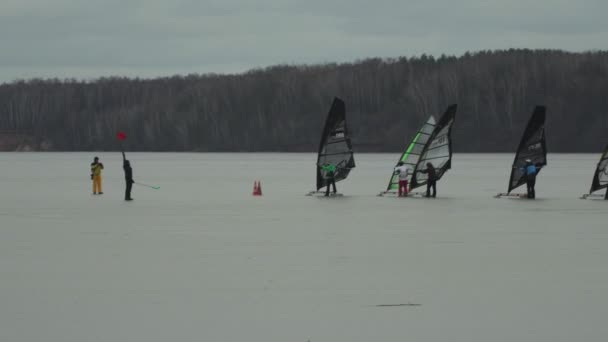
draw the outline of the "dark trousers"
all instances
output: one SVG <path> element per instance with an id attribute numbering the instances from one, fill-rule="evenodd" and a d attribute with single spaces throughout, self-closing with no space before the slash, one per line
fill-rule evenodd
<path id="1" fill-rule="evenodd" d="M 608 189 L 607 189 L 605 194 L 605 198 L 603 199 L 608 200 Z"/>
<path id="2" fill-rule="evenodd" d="M 130 199 L 131 199 L 131 193 L 133 182 L 128 180 L 126 182 L 125 199 L 125 200 Z"/>
<path id="3" fill-rule="evenodd" d="M 533 199 L 535 198 L 535 187 L 536 177 L 527 177 L 526 181 L 527 185 L 527 197 Z"/>
<path id="4" fill-rule="evenodd" d="M 337 191 L 336 188 L 335 180 L 334 178 L 330 178 L 326 180 L 327 185 L 326 189 L 325 196 L 329 196 L 330 189 L 330 185 L 333 186 L 333 191 L 334 195 Z"/>
<path id="5" fill-rule="evenodd" d="M 432 197 L 436 197 L 436 180 L 428 180 L 427 182 L 427 186 L 426 197 L 431 197 L 431 187 L 432 189 Z"/>

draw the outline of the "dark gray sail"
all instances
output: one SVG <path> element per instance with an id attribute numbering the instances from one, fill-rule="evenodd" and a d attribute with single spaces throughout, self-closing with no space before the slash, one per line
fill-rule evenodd
<path id="1" fill-rule="evenodd" d="M 340 181 L 348 177 L 350 171 L 355 165 L 351 141 L 348 131 L 345 114 L 345 105 L 343 101 L 336 97 L 333 102 L 327 117 L 324 129 L 321 137 L 321 141 L 319 146 L 317 163 L 316 167 L 317 171 L 316 185 L 318 190 L 326 186 L 326 177 L 325 172 L 321 168 L 322 165 L 329 163 L 336 167 L 334 178 L 336 182 Z"/>
<path id="2" fill-rule="evenodd" d="M 594 192 L 608 187 L 608 147 L 607 145 L 598 163 L 594 174 L 590 191 L 590 194 Z"/>
<path id="3" fill-rule="evenodd" d="M 543 106 L 537 106 L 532 115 L 525 130 L 517 150 L 513 164 L 508 187 L 508 194 L 514 189 L 526 183 L 526 178 L 524 170 L 527 158 L 537 167 L 538 173 L 547 163 L 547 153 L 545 137 L 545 124 L 546 108 Z"/>

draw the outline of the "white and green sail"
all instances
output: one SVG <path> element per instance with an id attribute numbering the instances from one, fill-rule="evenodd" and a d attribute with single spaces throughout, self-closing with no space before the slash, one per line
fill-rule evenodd
<path id="1" fill-rule="evenodd" d="M 420 156 L 434 129 L 436 124 L 434 117 L 431 115 L 427 121 L 417 132 L 404 152 L 399 159 L 398 162 L 403 162 L 412 173 L 419 160 Z M 394 173 L 391 176 L 387 189 L 384 193 L 395 192 L 398 188 L 399 175 Z"/>

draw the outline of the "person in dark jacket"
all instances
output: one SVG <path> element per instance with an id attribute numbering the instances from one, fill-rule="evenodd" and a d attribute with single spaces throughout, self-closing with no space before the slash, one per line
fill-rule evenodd
<path id="1" fill-rule="evenodd" d="M 426 167 L 427 165 L 427 170 L 420 170 L 419 172 L 421 173 L 428 174 L 427 181 L 427 186 L 426 197 L 431 197 L 431 191 L 430 193 L 431 187 L 433 191 L 432 193 L 432 197 L 435 198 L 436 196 L 436 183 L 437 177 L 436 170 L 432 164 L 433 163 L 427 162 Z"/>
<path id="2" fill-rule="evenodd" d="M 123 158 L 123 168 L 125 175 L 126 186 L 125 195 L 125 201 L 132 201 L 131 194 L 132 186 L 134 182 L 132 168 L 128 159 L 127 161 L 125 155 L 124 151 L 122 152 Z"/>

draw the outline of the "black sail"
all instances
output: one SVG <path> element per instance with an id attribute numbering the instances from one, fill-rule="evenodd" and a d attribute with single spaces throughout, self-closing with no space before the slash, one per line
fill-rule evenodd
<path id="1" fill-rule="evenodd" d="M 526 160 L 530 159 L 532 163 L 536 166 L 539 171 L 543 166 L 547 165 L 547 153 L 545 137 L 545 126 L 546 108 L 543 106 L 537 106 L 534 111 L 525 130 L 519 145 L 517 151 L 512 167 L 508 188 L 509 193 L 514 189 L 526 183 L 526 179 L 524 169 L 526 164 Z"/>
<path id="2" fill-rule="evenodd" d="M 608 147 L 607 145 L 598 163 L 594 174 L 592 183 L 590 193 L 606 188 L 608 188 Z"/>
<path id="3" fill-rule="evenodd" d="M 333 164 L 336 168 L 333 179 L 337 182 L 347 178 L 351 169 L 355 167 L 355 163 L 353 153 L 351 141 L 348 131 L 345 114 L 345 106 L 344 101 L 335 97 L 327 117 L 324 129 L 322 134 L 318 152 L 316 185 L 318 190 L 326 186 L 326 177 L 325 173 L 320 167 L 327 163 Z"/>
<path id="4" fill-rule="evenodd" d="M 443 115 L 436 124 L 421 153 L 412 176 L 410 189 L 413 189 L 425 185 L 428 179 L 428 174 L 417 172 L 426 169 L 426 165 L 429 161 L 435 167 L 437 179 L 438 180 L 451 168 L 452 148 L 451 130 L 454 122 L 458 105 L 454 104 L 449 106 Z"/>

